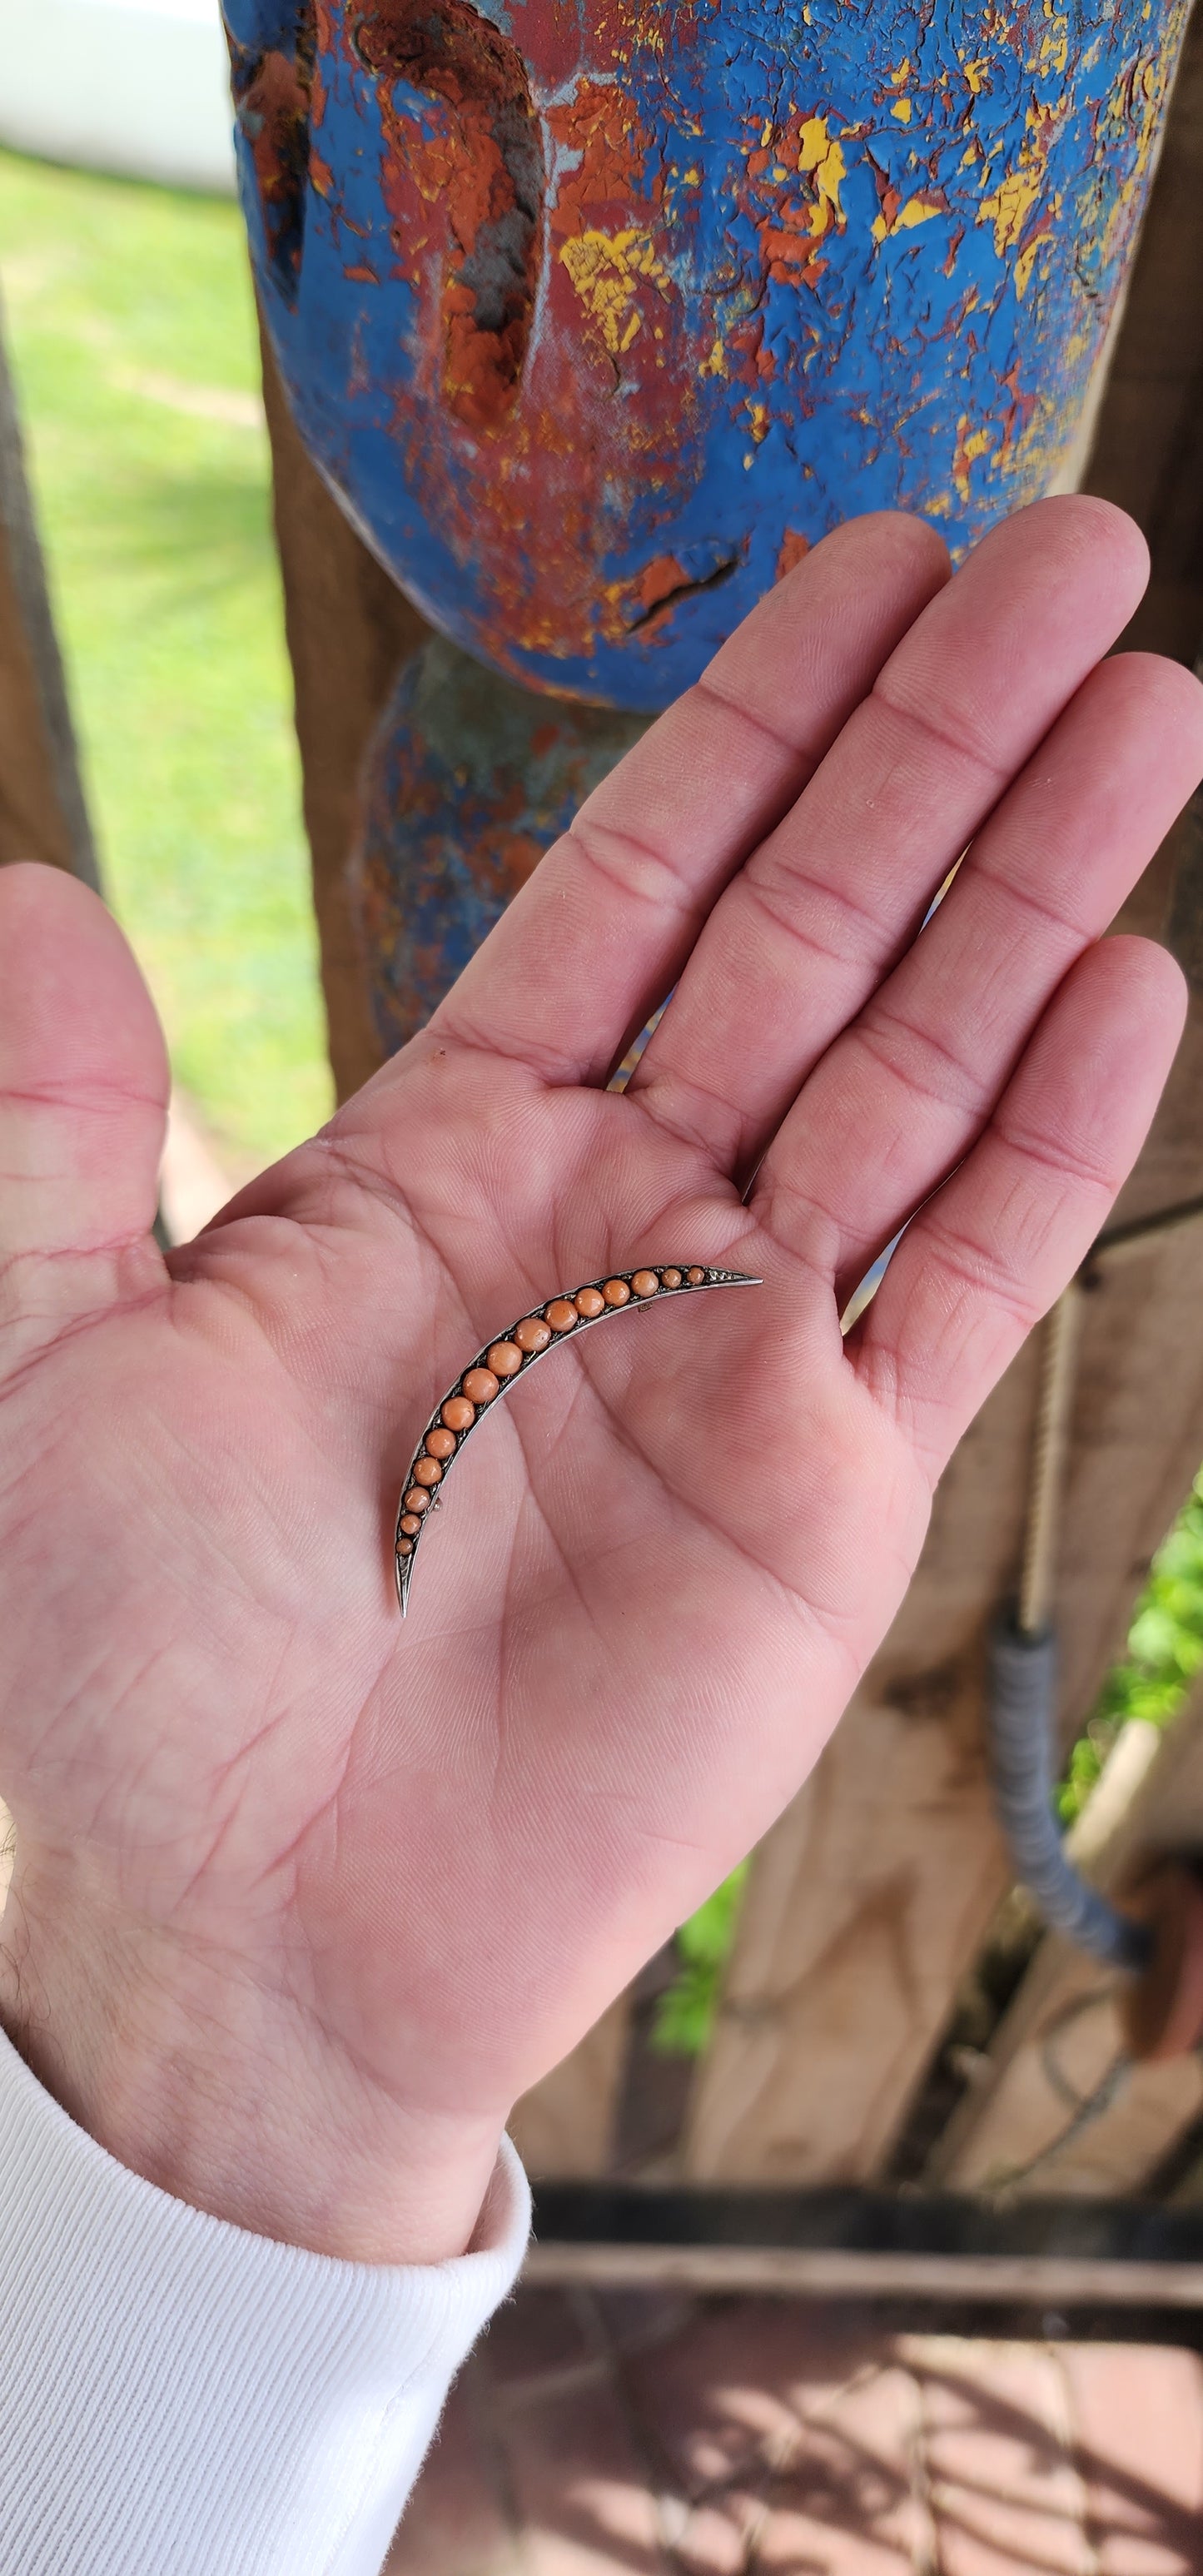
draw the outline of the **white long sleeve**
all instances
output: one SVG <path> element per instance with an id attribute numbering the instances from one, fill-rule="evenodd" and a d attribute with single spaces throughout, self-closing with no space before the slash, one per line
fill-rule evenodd
<path id="1" fill-rule="evenodd" d="M 5 2576 L 376 2576 L 455 2372 L 486 2320 L 513 2284 L 529 2232 L 530 2196 L 517 2157 L 506 2141 L 471 2251 L 431 2267 L 377 2267 L 339 2261 L 257 2237 L 179 2202 L 121 2166 L 63 2112 L 0 2033 L 0 2568 Z"/>

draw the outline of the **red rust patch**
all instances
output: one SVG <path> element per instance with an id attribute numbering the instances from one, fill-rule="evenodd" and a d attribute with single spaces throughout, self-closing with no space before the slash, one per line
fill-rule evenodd
<path id="1" fill-rule="evenodd" d="M 810 541 L 806 536 L 795 530 L 786 529 L 778 554 L 776 564 L 776 579 L 778 583 L 803 560 L 810 550 Z"/>
<path id="2" fill-rule="evenodd" d="M 438 207 L 447 231 L 441 306 L 443 402 L 457 418 L 474 431 L 500 426 L 513 407 L 523 371 L 537 291 L 544 175 L 541 144 L 525 66 L 518 49 L 464 0 L 382 0 L 352 17 L 350 41 L 374 75 L 386 141 L 385 185 L 399 260 L 405 269 L 415 246 L 403 201 L 415 187 L 427 207 Z M 400 80 L 440 106 L 433 133 L 398 111 L 393 91 Z"/>
<path id="3" fill-rule="evenodd" d="M 303 247 L 305 190 L 310 171 L 310 115 L 316 35 L 313 5 L 301 8 L 294 57 L 276 50 L 255 54 L 230 42 L 233 92 L 240 125 L 250 147 L 270 260 L 280 290 L 290 304 L 295 301 Z"/>

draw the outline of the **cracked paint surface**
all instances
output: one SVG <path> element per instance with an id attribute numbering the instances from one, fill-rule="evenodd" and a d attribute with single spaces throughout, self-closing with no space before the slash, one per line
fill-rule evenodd
<path id="1" fill-rule="evenodd" d="M 1132 244 L 1185 18 L 1185 0 L 984 0 L 850 6 L 850 0 L 468 0 L 226 0 L 239 118 L 242 191 L 268 324 L 303 437 L 373 548 L 434 623 L 466 649 L 528 686 L 648 711 L 670 701 L 789 561 L 841 519 L 874 507 L 907 507 L 934 518 L 957 549 L 1047 484 L 1069 441 Z"/>

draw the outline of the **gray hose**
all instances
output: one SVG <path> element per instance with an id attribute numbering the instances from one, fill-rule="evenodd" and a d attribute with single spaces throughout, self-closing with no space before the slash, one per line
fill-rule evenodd
<path id="1" fill-rule="evenodd" d="M 1053 1738 L 1057 1672 L 1057 1640 L 1051 1627 L 1033 1634 L 1023 1633 L 1010 1611 L 997 1621 L 990 1640 L 988 1709 L 991 1767 L 996 1805 L 1019 1880 L 1028 1889 L 1048 1923 L 1091 1954 L 1136 1972 L 1145 1966 L 1152 1944 L 1146 1927 L 1125 1916 L 1081 1877 L 1067 1856 L 1053 1811 L 1054 1771 Z"/>

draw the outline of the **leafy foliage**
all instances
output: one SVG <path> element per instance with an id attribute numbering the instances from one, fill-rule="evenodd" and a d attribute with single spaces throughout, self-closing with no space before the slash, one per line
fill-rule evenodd
<path id="1" fill-rule="evenodd" d="M 1128 1654 L 1110 1673 L 1085 1732 L 1074 1747 L 1057 1803 L 1063 1824 L 1073 1823 L 1087 1800 L 1122 1724 L 1136 1716 L 1164 1726 L 1176 1713 L 1193 1676 L 1203 1667 L 1203 1471 L 1185 1507 L 1153 1562 L 1148 1585 L 1138 1604 L 1128 1638 Z"/>
<path id="2" fill-rule="evenodd" d="M 700 2056 L 709 2041 L 723 1973 L 733 1942 L 750 1863 L 745 1859 L 679 1929 L 675 1938 L 681 1973 L 660 1999 L 650 2044 L 663 2055 Z"/>

